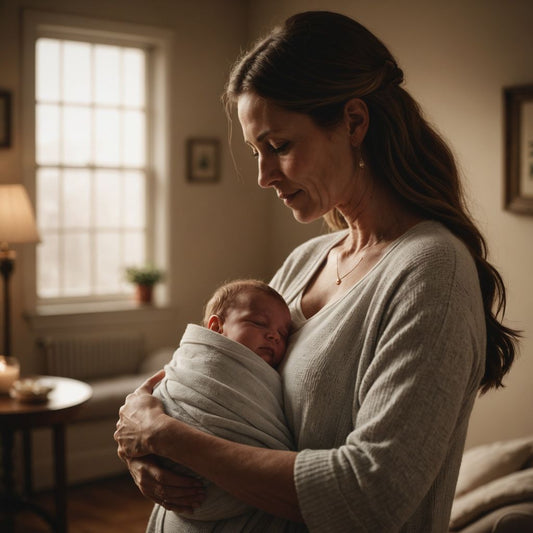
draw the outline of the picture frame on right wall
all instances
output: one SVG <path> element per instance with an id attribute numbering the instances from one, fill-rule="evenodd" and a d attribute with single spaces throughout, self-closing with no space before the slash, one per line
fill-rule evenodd
<path id="1" fill-rule="evenodd" d="M 533 215 L 533 84 L 504 88 L 505 124 L 505 208 L 512 212 Z"/>
<path id="2" fill-rule="evenodd" d="M 11 145 L 11 95 L 10 91 L 0 90 L 0 148 L 9 148 Z"/>

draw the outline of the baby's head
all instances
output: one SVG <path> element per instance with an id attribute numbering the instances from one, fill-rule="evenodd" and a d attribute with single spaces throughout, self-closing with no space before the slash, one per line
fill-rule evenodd
<path id="1" fill-rule="evenodd" d="M 203 325 L 208 328 L 246 346 L 273 367 L 277 367 L 285 355 L 286 345 L 291 327 L 291 319 L 289 310 L 281 295 L 265 283 L 257 280 L 237 280 L 221 286 L 214 294 L 207 304 L 205 310 Z"/>

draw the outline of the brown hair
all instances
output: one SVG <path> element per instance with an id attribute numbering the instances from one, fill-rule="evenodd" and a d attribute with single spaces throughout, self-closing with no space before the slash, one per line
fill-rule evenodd
<path id="1" fill-rule="evenodd" d="M 368 107 L 370 119 L 368 131 L 361 148 L 364 159 L 376 179 L 387 185 L 404 205 L 422 217 L 439 221 L 464 242 L 474 259 L 478 273 L 486 318 L 487 346 L 485 373 L 481 383 L 481 391 L 485 392 L 492 387 L 502 386 L 502 378 L 511 368 L 519 333 L 501 324 L 506 304 L 505 288 L 500 274 L 487 260 L 486 242 L 468 213 L 454 157 L 445 142 L 423 117 L 418 104 L 402 87 L 403 75 L 394 58 L 382 42 L 361 24 L 343 15 L 324 11 L 299 13 L 289 18 L 238 60 L 232 69 L 223 99 L 228 114 L 240 95 L 249 90 L 285 109 L 306 114 L 320 127 L 329 128 L 341 120 L 345 104 L 352 98 L 361 98 Z M 334 210 L 324 217 L 331 229 L 340 229 L 347 225 L 339 211 Z"/>
<path id="2" fill-rule="evenodd" d="M 211 315 L 217 315 L 222 319 L 224 319 L 228 309 L 235 305 L 239 295 L 246 291 L 253 290 L 262 292 L 274 298 L 284 305 L 287 305 L 282 296 L 275 290 L 267 284 L 262 281 L 254 279 L 239 279 L 224 284 L 217 289 L 205 306 L 203 324 L 206 328 Z"/>

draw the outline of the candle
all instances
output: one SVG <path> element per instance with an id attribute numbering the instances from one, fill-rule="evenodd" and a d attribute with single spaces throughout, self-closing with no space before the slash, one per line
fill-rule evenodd
<path id="1" fill-rule="evenodd" d="M 13 357 L 0 356 L 0 394 L 4 394 L 8 393 L 12 386 L 15 381 L 19 379 L 20 368 L 19 363 L 17 359 Z"/>

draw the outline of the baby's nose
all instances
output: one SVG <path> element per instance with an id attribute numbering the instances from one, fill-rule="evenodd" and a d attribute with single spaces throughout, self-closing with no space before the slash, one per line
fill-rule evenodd
<path id="1" fill-rule="evenodd" d="M 280 334 L 274 331 L 270 331 L 267 333 L 267 337 L 274 342 L 278 343 L 280 339 Z"/>

